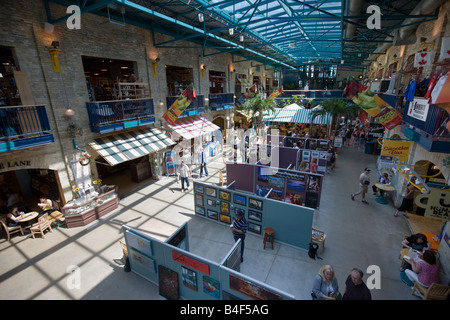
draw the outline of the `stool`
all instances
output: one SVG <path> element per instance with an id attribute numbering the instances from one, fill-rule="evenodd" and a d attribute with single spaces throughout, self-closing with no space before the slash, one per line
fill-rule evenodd
<path id="1" fill-rule="evenodd" d="M 274 232 L 273 228 L 267 227 L 265 228 L 264 229 L 264 238 L 263 236 L 264 250 L 266 247 L 266 242 L 270 242 L 273 250 Z"/>

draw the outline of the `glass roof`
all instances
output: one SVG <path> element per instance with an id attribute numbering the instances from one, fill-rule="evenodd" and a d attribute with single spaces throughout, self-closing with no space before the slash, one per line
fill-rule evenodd
<path id="1" fill-rule="evenodd" d="M 360 0 L 173 0 L 45 0 L 67 6 L 73 4 L 82 6 L 81 13 L 89 12 L 107 17 L 112 22 L 132 24 L 170 37 L 154 37 L 153 45 L 157 48 L 201 48 L 203 56 L 231 53 L 235 62 L 249 60 L 283 69 L 298 69 L 301 65 L 314 64 L 337 64 L 341 67 L 361 69 L 363 64 L 369 64 L 373 53 L 383 45 L 394 41 L 394 31 L 402 27 L 405 20 L 417 5 L 420 0 L 373 0 L 369 2 Z M 367 27 L 367 21 L 370 15 L 366 12 L 369 5 L 377 5 L 382 15 L 382 29 L 372 30 Z M 408 23 L 409 25 L 437 19 L 437 11 L 430 13 L 420 13 L 420 18 Z M 64 22 L 68 17 L 53 17 L 50 7 L 46 6 L 48 21 L 53 24 Z M 385 49 L 376 54 L 384 54 Z"/>

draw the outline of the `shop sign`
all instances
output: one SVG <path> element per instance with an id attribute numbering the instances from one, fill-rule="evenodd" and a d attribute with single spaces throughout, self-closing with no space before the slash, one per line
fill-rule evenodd
<path id="1" fill-rule="evenodd" d="M 6 169 L 10 169 L 27 167 L 31 167 L 31 160 L 21 160 L 19 161 L 10 161 L 0 162 L 0 170 Z"/>
<path id="2" fill-rule="evenodd" d="M 381 150 L 380 156 L 384 159 L 386 160 L 390 158 L 393 159 L 397 157 L 398 157 L 398 161 L 407 161 L 408 159 L 409 151 L 411 143 L 410 141 L 388 140 L 385 139 L 383 143 L 382 152 Z"/>
<path id="3" fill-rule="evenodd" d="M 417 206 L 425 209 L 424 216 L 430 218 L 446 221 L 450 221 L 450 192 L 437 189 L 432 189 L 429 194 L 420 194 L 415 198 L 415 202 Z"/>
<path id="4" fill-rule="evenodd" d="M 426 121 L 427 116 L 429 108 L 428 99 L 425 99 L 415 98 L 414 101 L 410 102 L 408 113 L 408 117 L 409 116 L 422 121 Z"/>

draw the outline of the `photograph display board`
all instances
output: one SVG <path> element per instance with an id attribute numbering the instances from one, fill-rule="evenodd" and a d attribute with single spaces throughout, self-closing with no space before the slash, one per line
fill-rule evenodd
<path id="1" fill-rule="evenodd" d="M 124 225 L 123 229 L 129 255 L 131 271 L 136 273 L 158 286 L 160 295 L 169 300 L 185 299 L 190 300 L 241 300 L 260 299 L 295 300 L 293 296 L 254 279 L 239 272 L 241 249 L 240 242 L 235 243 L 221 264 L 216 263 L 190 253 L 183 249 L 177 248 L 170 244 L 174 241 L 178 244 L 184 242 L 183 235 L 187 235 L 187 224 L 185 224 L 171 235 L 168 240 L 163 242 L 137 230 Z M 140 249 L 154 256 L 148 256 L 139 251 Z"/>
<path id="2" fill-rule="evenodd" d="M 265 167 L 257 167 L 245 164 L 232 164 L 232 166 L 253 167 L 259 169 L 260 184 L 266 192 L 264 196 L 241 190 L 233 190 L 200 182 L 194 181 L 194 208 L 195 214 L 229 226 L 232 222 L 236 213 L 243 213 L 248 223 L 248 233 L 263 236 L 265 227 L 272 227 L 277 234 L 276 239 L 291 245 L 307 249 L 309 244 L 312 225 L 313 209 L 295 203 L 295 201 L 304 201 L 313 205 L 317 205 L 319 201 L 319 195 L 316 190 L 307 190 L 315 188 L 315 178 L 322 178 L 318 175 L 309 175 L 305 173 L 292 172 L 288 170 L 279 170 L 276 175 L 266 175 Z M 286 190 L 288 191 L 289 198 L 286 202 Z M 210 189 L 208 193 L 200 191 Z M 289 182 L 289 189 L 285 188 Z M 288 228 L 289 232 L 284 231 Z"/>
<path id="3" fill-rule="evenodd" d="M 320 200 L 323 181 L 323 175 L 294 170 L 278 169 L 264 166 L 238 163 L 227 163 L 227 178 L 230 181 L 236 181 L 236 189 L 249 192 L 261 197 L 267 197 L 271 199 L 301 206 L 306 206 L 310 208 L 316 208 L 320 206 Z"/>

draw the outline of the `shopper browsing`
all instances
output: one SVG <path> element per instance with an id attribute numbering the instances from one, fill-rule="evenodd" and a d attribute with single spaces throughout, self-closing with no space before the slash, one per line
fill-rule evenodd
<path id="1" fill-rule="evenodd" d="M 233 234 L 234 240 L 237 241 L 241 238 L 241 262 L 243 262 L 244 246 L 244 242 L 248 226 L 247 222 L 244 216 L 244 213 L 240 210 L 236 210 L 236 213 L 234 218 L 233 219 L 233 223 L 230 227 L 231 230 Z"/>

